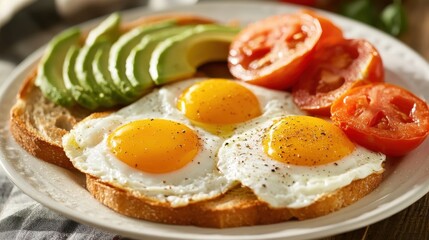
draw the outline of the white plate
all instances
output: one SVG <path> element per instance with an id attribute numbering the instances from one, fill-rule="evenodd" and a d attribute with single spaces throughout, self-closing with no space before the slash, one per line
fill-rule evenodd
<path id="1" fill-rule="evenodd" d="M 425 141 L 419 148 L 402 159 L 389 161 L 386 179 L 374 192 L 352 205 L 332 214 L 312 220 L 288 222 L 270 225 L 223 229 L 213 229 L 185 226 L 164 225 L 125 217 L 110 210 L 94 200 L 84 188 L 84 179 L 82 175 L 68 171 L 35 159 L 20 148 L 13 140 L 8 130 L 8 112 L 13 104 L 20 84 L 41 55 L 40 49 L 23 62 L 6 81 L 2 81 L 0 88 L 0 125 L 0 154 L 1 164 L 12 181 L 27 194 L 44 205 L 74 220 L 125 236 L 136 238 L 150 237 L 175 239 L 303 239 L 321 237 L 340 233 L 356 229 L 386 218 L 409 206 L 423 196 L 429 191 L 429 157 L 425 149 L 429 149 L 429 141 Z M 429 99 L 429 66 L 420 56 L 396 40 L 374 29 L 338 16 L 329 15 L 329 18 L 342 27 L 348 37 L 369 39 L 381 53 L 386 69 L 386 80 L 404 86 L 423 98 Z M 190 12 L 225 21 L 237 19 L 245 23 L 275 14 L 295 11 L 298 9 L 289 5 L 270 3 L 210 3 L 175 9 L 182 11 Z M 150 12 L 143 9 L 136 9 L 124 13 L 126 19 L 132 19 Z M 93 25 L 93 22 L 85 26 Z"/>

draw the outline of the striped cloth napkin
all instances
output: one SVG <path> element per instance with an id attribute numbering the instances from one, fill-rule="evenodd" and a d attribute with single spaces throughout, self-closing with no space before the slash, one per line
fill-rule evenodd
<path id="1" fill-rule="evenodd" d="M 0 173 L 0 238 L 5 240 L 14 239 L 21 240 L 26 239 L 30 240 L 45 239 L 67 239 L 71 240 L 94 239 L 124 239 L 119 236 L 96 229 L 86 225 L 80 224 L 74 221 L 68 219 L 46 208 L 26 195 L 9 181 L 3 173 Z"/>

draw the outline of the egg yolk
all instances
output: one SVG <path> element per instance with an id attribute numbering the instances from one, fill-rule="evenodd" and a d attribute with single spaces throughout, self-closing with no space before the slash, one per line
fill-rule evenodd
<path id="1" fill-rule="evenodd" d="M 120 160 L 130 166 L 149 173 L 165 173 L 174 171 L 179 169 L 191 162 L 199 151 L 200 145 L 198 135 L 191 129 L 183 124 L 169 120 L 161 119 L 144 119 L 128 123 L 119 127 L 108 136 L 108 146 L 111 152 Z"/>
<path id="2" fill-rule="evenodd" d="M 325 164 L 339 160 L 348 155 L 354 150 L 355 146 L 339 128 L 331 123 L 322 119 L 308 116 L 292 116 L 281 119 L 269 128 L 263 140 L 263 145 L 265 153 L 275 160 L 289 164 L 305 166 L 312 166 Z"/>
<path id="3" fill-rule="evenodd" d="M 261 111 L 259 102 L 256 96 L 248 89 L 236 82 L 224 79 L 211 79 L 194 84 L 183 92 L 178 100 L 177 107 L 185 116 L 194 121 L 206 124 L 223 125 L 241 123 L 261 115 Z"/>

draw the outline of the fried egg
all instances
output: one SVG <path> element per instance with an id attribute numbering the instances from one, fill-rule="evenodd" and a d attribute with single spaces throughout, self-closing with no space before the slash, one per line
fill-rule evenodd
<path id="1" fill-rule="evenodd" d="M 374 173 L 382 173 L 385 155 L 368 150 L 351 142 L 340 129 L 328 121 L 318 118 L 306 116 L 286 116 L 272 119 L 251 129 L 227 139 L 219 150 L 218 168 L 229 181 L 237 181 L 253 190 L 257 197 L 274 208 L 298 208 L 309 206 L 322 196 L 348 185 L 355 180 L 364 178 Z"/>
<path id="2" fill-rule="evenodd" d="M 99 118 L 86 119 L 78 124 L 67 134 L 63 138 L 64 150 L 76 168 L 82 172 L 96 177 L 106 183 L 129 192 L 138 197 L 148 198 L 167 203 L 174 207 L 184 206 L 190 203 L 213 198 L 226 192 L 234 183 L 226 179 L 216 168 L 217 158 L 217 152 L 223 142 L 222 138 L 194 126 L 176 107 L 176 100 L 181 91 L 173 84 L 167 87 L 155 90 L 138 101 L 112 114 Z"/>

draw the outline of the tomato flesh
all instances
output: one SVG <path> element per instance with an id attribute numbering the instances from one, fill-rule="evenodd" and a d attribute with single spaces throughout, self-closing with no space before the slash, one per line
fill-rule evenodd
<path id="1" fill-rule="evenodd" d="M 385 83 L 376 83 L 354 88 L 335 101 L 332 106 L 332 114 L 331 118 L 336 125 L 343 129 L 350 139 L 367 148 L 372 150 L 381 152 L 389 156 L 402 156 L 414 149 L 424 141 L 429 132 L 429 109 L 427 103 L 403 88 L 393 85 Z"/>
<path id="2" fill-rule="evenodd" d="M 291 86 L 306 67 L 316 45 L 320 38 L 322 31 L 319 21 L 315 18 L 307 14 L 301 13 L 272 16 L 254 23 L 248 26 L 240 32 L 231 44 L 228 59 L 228 64 L 231 74 L 235 77 L 253 84 L 275 89 L 285 89 Z"/>
<path id="3" fill-rule="evenodd" d="M 375 47 L 365 40 L 345 40 L 345 39 L 332 45 L 326 46 L 317 50 L 307 69 L 299 78 L 292 91 L 294 102 L 302 109 L 316 115 L 322 115 L 329 116 L 331 104 L 334 101 L 348 90 L 354 87 L 374 82 L 384 82 L 384 71 L 381 58 Z"/>

